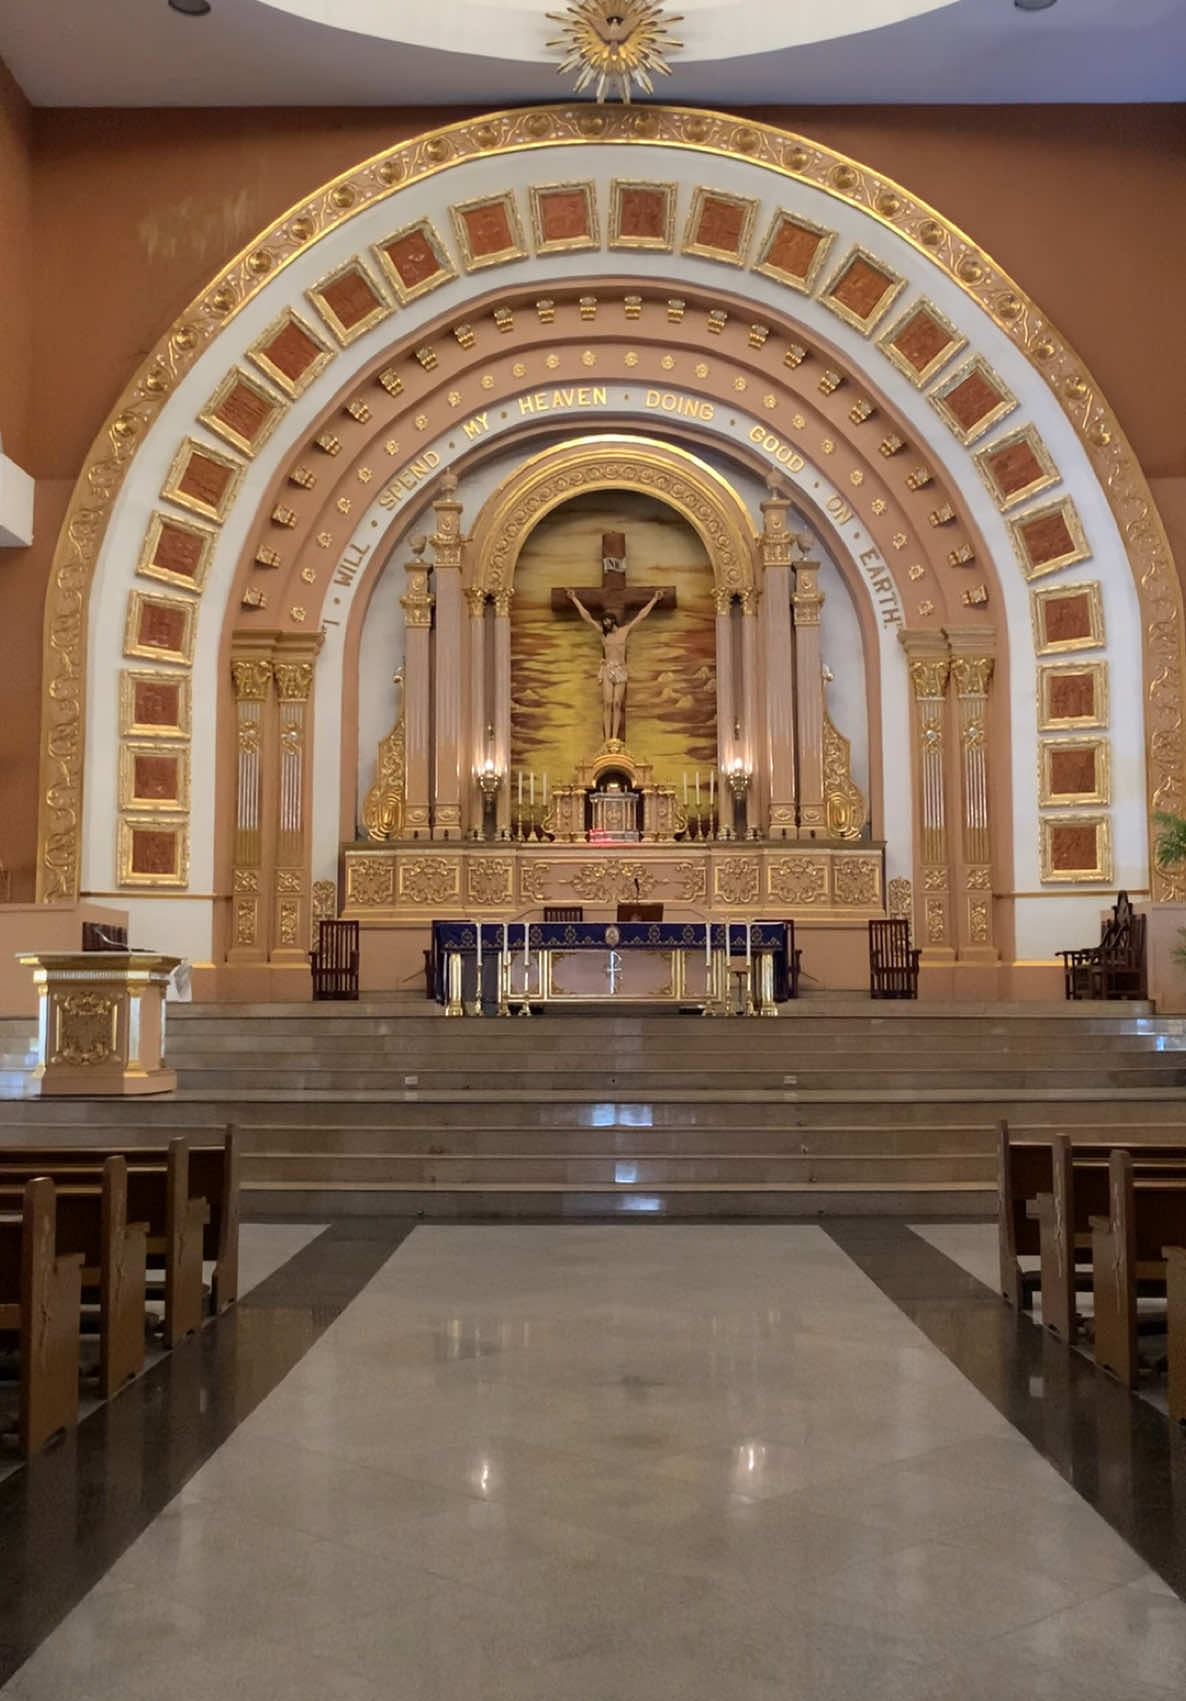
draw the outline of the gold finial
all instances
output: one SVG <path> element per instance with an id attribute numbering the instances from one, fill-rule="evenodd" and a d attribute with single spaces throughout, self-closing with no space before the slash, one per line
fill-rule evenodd
<path id="1" fill-rule="evenodd" d="M 548 12 L 548 18 L 562 26 L 562 35 L 546 44 L 564 55 L 557 74 L 576 71 L 575 92 L 580 93 L 593 84 L 596 101 L 616 97 L 629 104 L 632 83 L 648 95 L 654 92 L 652 74 L 670 75 L 670 67 L 663 56 L 684 46 L 669 34 L 669 25 L 682 21 L 682 15 L 667 14 L 659 0 L 571 0 L 562 12 Z"/>

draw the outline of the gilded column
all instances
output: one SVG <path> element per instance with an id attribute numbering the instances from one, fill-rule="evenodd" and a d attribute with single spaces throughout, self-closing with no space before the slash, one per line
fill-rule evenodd
<path id="1" fill-rule="evenodd" d="M 492 739 L 488 735 L 489 723 L 486 684 L 486 599 L 484 589 L 470 585 L 464 592 L 469 614 L 469 668 L 470 712 L 469 761 L 462 764 L 465 769 L 464 781 L 470 824 L 481 832 L 484 800 L 477 778 L 488 758 L 493 759 Z"/>
<path id="2" fill-rule="evenodd" d="M 766 768 L 769 786 L 769 832 L 772 837 L 793 838 L 796 834 L 795 767 L 795 670 L 792 649 L 790 565 L 792 537 L 788 525 L 789 500 L 781 494 L 777 480 L 770 478 L 770 497 L 760 505 L 764 523 L 761 542 L 764 581 L 761 617 L 763 629 L 766 694 Z"/>
<path id="3" fill-rule="evenodd" d="M 428 567 L 422 557 L 428 539 L 416 538 L 412 545 L 412 558 L 405 563 L 405 592 L 400 602 L 405 614 L 405 671 L 404 694 L 406 782 L 405 833 L 414 840 L 430 837 L 429 786 L 430 727 L 430 638 L 433 598 L 428 588 Z"/>
<path id="4" fill-rule="evenodd" d="M 751 590 L 742 593 L 742 694 L 744 706 L 742 733 L 742 759 L 751 777 L 747 805 L 748 830 L 763 831 L 765 802 L 769 795 L 769 778 L 765 761 L 758 761 L 759 754 L 765 755 L 762 731 L 758 620 L 759 610 L 757 591 Z"/>
<path id="5" fill-rule="evenodd" d="M 946 640 L 940 633 L 899 630 L 899 638 L 907 652 L 912 693 L 916 775 L 915 798 L 915 847 L 916 887 L 921 893 L 921 943 L 925 958 L 940 960 L 954 956 L 946 798 L 946 749 L 945 714 L 950 665 Z"/>
<path id="6" fill-rule="evenodd" d="M 495 730 L 495 760 L 504 779 L 497 800 L 497 824 L 500 835 L 509 836 L 511 792 L 510 766 L 511 744 L 511 607 L 514 589 L 506 588 L 494 592 L 494 635 L 493 722 Z"/>
<path id="7" fill-rule="evenodd" d="M 322 641 L 319 633 L 315 639 L 281 637 L 273 664 L 279 710 L 279 780 L 278 784 L 271 961 L 306 963 L 305 943 L 309 933 L 308 859 L 306 841 L 306 754 L 308 734 L 308 711 L 314 676 L 314 659 Z"/>
<path id="8" fill-rule="evenodd" d="M 951 678 L 954 689 L 960 752 L 961 854 L 958 860 L 958 874 L 962 892 L 958 921 L 959 957 L 992 961 L 997 957 L 992 930 L 992 858 L 987 737 L 988 694 L 994 666 L 994 633 L 981 629 L 949 630 L 947 636 L 952 650 Z"/>
<path id="9" fill-rule="evenodd" d="M 735 732 L 737 719 L 734 701 L 733 592 L 717 590 L 714 594 L 716 612 L 717 764 L 722 776 L 727 772 L 737 754 Z"/>
<path id="10" fill-rule="evenodd" d="M 462 833 L 461 797 L 462 720 L 467 669 L 463 643 L 466 636 L 461 581 L 462 557 L 461 519 L 462 505 L 455 500 L 457 477 L 449 471 L 442 477 L 442 495 L 433 505 L 437 525 L 433 537 L 436 607 L 434 690 L 434 765 L 433 838 L 458 839 Z"/>
<path id="11" fill-rule="evenodd" d="M 271 661 L 258 651 L 236 650 L 230 665 L 236 704 L 236 781 L 235 828 L 232 873 L 232 910 L 228 961 L 263 961 L 266 957 L 264 870 L 263 766 L 264 716 L 272 680 Z"/>
<path id="12" fill-rule="evenodd" d="M 823 660 L 821 649 L 821 615 L 825 597 L 818 585 L 820 563 L 803 557 L 796 563 L 793 611 L 795 637 L 796 701 L 799 770 L 798 777 L 800 836 L 808 839 L 827 835 L 827 802 L 825 794 L 824 742 L 825 716 Z M 801 549 L 809 545 L 810 540 L 806 535 L 798 540 Z"/>

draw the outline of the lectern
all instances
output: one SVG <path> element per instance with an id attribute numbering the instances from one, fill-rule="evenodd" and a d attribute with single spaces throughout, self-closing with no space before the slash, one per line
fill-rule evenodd
<path id="1" fill-rule="evenodd" d="M 165 994 L 168 982 L 181 959 L 132 950 L 20 954 L 19 963 L 33 969 L 39 1004 L 38 1061 L 33 1080 L 40 1095 L 110 1096 L 161 1093 L 176 1088 L 176 1072 L 164 1066 Z"/>

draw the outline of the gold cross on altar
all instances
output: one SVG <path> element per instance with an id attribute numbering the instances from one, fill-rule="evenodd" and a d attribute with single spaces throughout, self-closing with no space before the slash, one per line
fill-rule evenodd
<path id="1" fill-rule="evenodd" d="M 628 585 L 626 578 L 626 539 L 624 533 L 609 533 L 602 536 L 602 580 L 600 586 L 587 588 L 575 587 L 582 604 L 592 614 L 598 617 L 610 614 L 619 625 L 631 614 L 643 609 L 658 592 L 655 608 L 675 608 L 677 604 L 676 586 L 638 587 Z M 557 587 L 551 591 L 551 606 L 554 611 L 565 612 L 571 608 L 568 587 Z"/>

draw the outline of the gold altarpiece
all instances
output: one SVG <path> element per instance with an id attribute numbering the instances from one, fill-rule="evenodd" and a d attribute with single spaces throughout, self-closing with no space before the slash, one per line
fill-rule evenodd
<path id="1" fill-rule="evenodd" d="M 560 445 L 524 464 L 463 531 L 464 494 L 451 474 L 441 481 L 428 548 L 419 543 L 405 570 L 405 653 L 397 721 L 378 750 L 375 781 L 362 808 L 366 840 L 344 846 L 344 916 L 388 924 L 457 915 L 521 918 L 558 903 L 605 909 L 635 899 L 662 903 L 671 915 L 795 914 L 858 925 L 887 911 L 883 848 L 867 834 L 867 805 L 850 772 L 848 743 L 829 719 L 820 645 L 818 567 L 792 529 L 789 499 L 772 481 L 758 532 L 733 487 L 694 456 L 657 440 L 600 437 Z M 593 494 L 586 513 L 602 524 L 620 494 L 627 527 L 640 498 L 665 505 L 702 552 L 704 581 L 681 678 L 669 635 L 664 641 L 665 690 L 692 693 L 712 681 L 700 704 L 678 700 L 692 733 L 678 774 L 679 746 L 659 745 L 672 771 L 660 773 L 652 760 L 654 688 L 644 696 L 631 649 L 624 739 L 602 737 L 591 684 L 598 659 L 597 635 L 568 622 L 569 666 L 586 674 L 575 684 L 553 660 L 541 673 L 567 701 L 580 689 L 587 699 L 584 749 L 569 766 L 524 790 L 515 713 L 542 690 L 515 677 L 525 646 L 512 627 L 519 558 L 545 516 Z M 616 591 L 649 618 L 657 569 Z M 550 595 L 558 626 L 567 610 L 553 572 Z M 667 600 L 694 601 L 690 572 Z M 566 562 L 567 575 L 587 581 L 588 570 Z M 530 738 L 545 741 L 537 711 Z M 691 792 L 686 771 L 702 769 Z"/>

